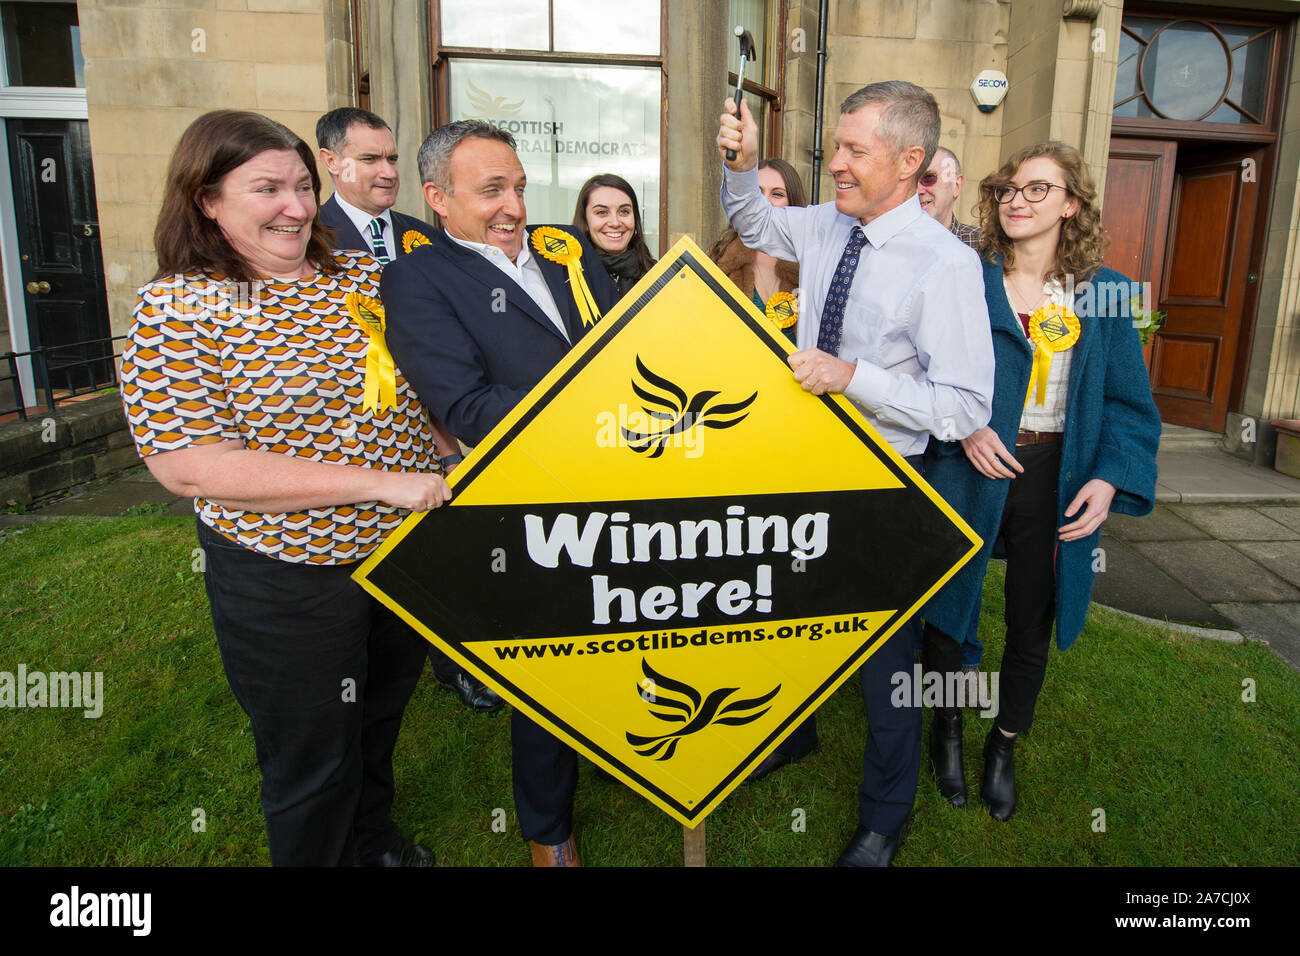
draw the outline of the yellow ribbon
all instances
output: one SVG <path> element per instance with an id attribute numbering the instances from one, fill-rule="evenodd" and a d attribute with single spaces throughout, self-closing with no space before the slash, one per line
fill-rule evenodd
<path id="1" fill-rule="evenodd" d="M 790 292 L 777 292 L 767 300 L 765 307 L 766 317 L 782 330 L 788 329 L 797 323 L 797 298 Z"/>
<path id="2" fill-rule="evenodd" d="M 1058 304 L 1049 304 L 1038 309 L 1031 316 L 1028 323 L 1028 337 L 1035 347 L 1032 368 L 1025 403 L 1028 407 L 1032 398 L 1036 398 L 1036 404 L 1044 406 L 1046 399 L 1046 388 L 1053 355 L 1069 349 L 1078 341 L 1081 331 L 1080 320 L 1070 309 Z"/>
<path id="3" fill-rule="evenodd" d="M 590 327 L 601 318 L 601 313 L 585 280 L 581 266 L 581 245 L 575 237 L 560 229 L 548 226 L 534 229 L 531 233 L 531 244 L 540 255 L 567 268 L 569 281 L 579 313 L 585 326 Z"/>
<path id="4" fill-rule="evenodd" d="M 403 235 L 401 240 L 402 248 L 405 253 L 409 253 L 418 246 L 432 244 L 428 237 L 416 230 L 408 230 Z"/>
<path id="5" fill-rule="evenodd" d="M 378 299 L 355 292 L 349 292 L 345 299 L 347 310 L 355 322 L 367 333 L 369 340 L 366 356 L 366 371 L 364 389 L 363 410 L 374 412 L 396 405 L 396 384 L 395 363 L 386 345 L 384 333 L 386 326 L 384 307 Z"/>

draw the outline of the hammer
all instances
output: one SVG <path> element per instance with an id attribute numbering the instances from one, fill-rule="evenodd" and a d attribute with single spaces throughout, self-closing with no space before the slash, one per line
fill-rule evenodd
<path id="1" fill-rule="evenodd" d="M 740 119 L 740 105 L 742 100 L 744 71 L 747 60 L 751 61 L 757 58 L 753 38 L 750 32 L 738 24 L 733 31 L 739 40 L 740 55 L 737 85 L 735 95 L 736 117 Z M 729 148 L 726 152 L 726 159 L 733 162 L 736 158 L 735 150 Z"/>

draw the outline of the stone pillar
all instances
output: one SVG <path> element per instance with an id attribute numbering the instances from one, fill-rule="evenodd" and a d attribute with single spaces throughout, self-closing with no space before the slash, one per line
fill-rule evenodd
<path id="1" fill-rule="evenodd" d="M 1276 440 L 1270 420 L 1300 418 L 1300 77 L 1293 71 L 1286 97 L 1266 251 L 1261 272 L 1259 302 L 1242 397 L 1241 412 L 1229 412 L 1223 445 L 1236 455 L 1272 467 Z M 1290 56 L 1300 56 L 1300 37 Z M 1243 440 L 1251 434 L 1253 421 L 1254 443 Z"/>
<path id="2" fill-rule="evenodd" d="M 719 201 L 721 185 L 721 162 L 716 149 L 717 119 L 727 92 L 728 55 L 735 41 L 724 19 L 710 5 L 687 0 L 663 0 L 667 7 L 669 28 L 664 55 L 666 80 L 664 94 L 667 107 L 667 179 L 661 186 L 668 196 L 668 227 L 669 247 L 685 233 L 706 250 L 726 226 Z"/>
<path id="3" fill-rule="evenodd" d="M 364 5 L 370 69 L 370 109 L 385 119 L 393 130 L 397 141 L 401 187 L 395 208 L 401 212 L 431 221 L 433 214 L 423 199 L 417 160 L 418 149 L 432 127 L 429 23 L 425 0 L 371 0 Z"/>
<path id="4" fill-rule="evenodd" d="M 804 185 L 806 194 L 811 198 L 811 184 L 813 137 L 815 126 L 818 22 L 819 7 L 818 0 L 788 0 L 784 50 L 785 62 L 785 79 L 782 116 L 782 157 L 793 165 Z M 822 199 L 830 198 L 823 193 Z"/>

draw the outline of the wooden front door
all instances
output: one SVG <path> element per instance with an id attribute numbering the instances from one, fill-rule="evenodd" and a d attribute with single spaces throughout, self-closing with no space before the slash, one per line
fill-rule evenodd
<path id="1" fill-rule="evenodd" d="M 1194 155 L 1182 154 L 1176 167 L 1158 306 L 1168 317 L 1156 340 L 1151 369 L 1152 390 L 1164 421 L 1212 431 L 1222 431 L 1228 410 L 1232 379 L 1245 316 L 1252 251 L 1252 236 L 1259 203 L 1258 175 L 1264 159 L 1262 147 L 1217 147 Z"/>
<path id="2" fill-rule="evenodd" d="M 1153 304 L 1162 279 L 1177 147 L 1174 141 L 1116 138 L 1111 140 L 1106 176 L 1103 224 L 1111 240 L 1104 264 L 1133 280 L 1151 283 Z"/>

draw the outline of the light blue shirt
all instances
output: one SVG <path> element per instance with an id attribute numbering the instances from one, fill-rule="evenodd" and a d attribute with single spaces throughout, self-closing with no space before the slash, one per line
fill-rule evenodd
<path id="1" fill-rule="evenodd" d="M 901 456 L 923 453 L 930 433 L 947 442 L 965 438 L 989 423 L 994 382 L 994 361 L 990 324 L 985 303 L 982 268 L 977 255 L 950 231 L 923 212 L 916 195 L 862 227 L 867 239 L 846 303 L 839 358 L 857 365 L 845 394 Z M 801 283 L 796 343 L 799 349 L 816 348 L 824 300 L 856 220 L 837 211 L 834 201 L 813 207 L 772 207 L 760 192 L 756 170 L 736 174 L 725 168 L 721 196 L 724 211 L 746 247 L 799 263 Z"/>

